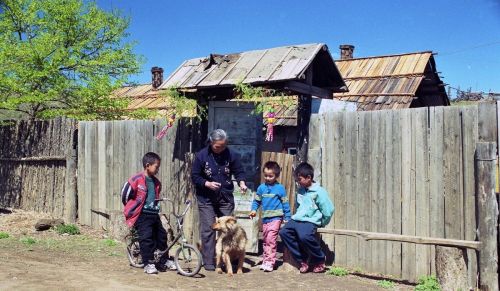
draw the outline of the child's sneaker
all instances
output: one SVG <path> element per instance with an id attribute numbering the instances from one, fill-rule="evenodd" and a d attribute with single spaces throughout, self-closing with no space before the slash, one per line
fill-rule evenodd
<path id="1" fill-rule="evenodd" d="M 158 274 L 158 270 L 156 268 L 154 264 L 147 264 L 144 268 L 144 272 L 147 274 Z"/>
<path id="2" fill-rule="evenodd" d="M 307 273 L 309 270 L 309 265 L 306 263 L 305 262 L 301 262 L 300 270 L 299 268 L 300 273 Z"/>
<path id="3" fill-rule="evenodd" d="M 325 272 L 326 266 L 325 268 L 325 263 L 323 262 L 321 263 L 320 263 L 314 266 L 313 271 L 313 273 L 321 273 Z"/>
<path id="4" fill-rule="evenodd" d="M 262 270 L 266 272 L 271 272 L 275 269 L 274 268 L 271 264 L 263 264 L 262 266 Z"/>
<path id="5" fill-rule="evenodd" d="M 265 269 L 265 265 L 267 264 L 263 263 L 262 263 L 259 268 L 260 270 L 264 270 Z"/>

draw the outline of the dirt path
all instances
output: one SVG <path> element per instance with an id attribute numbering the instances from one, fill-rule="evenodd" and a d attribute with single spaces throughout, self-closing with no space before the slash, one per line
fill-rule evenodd
<path id="1" fill-rule="evenodd" d="M 0 290 L 164 290 L 192 290 L 201 288 L 207 290 L 387 290 L 378 286 L 376 281 L 353 276 L 339 277 L 323 274 L 301 274 L 278 271 L 271 273 L 263 273 L 256 267 L 249 268 L 245 274 L 232 277 L 204 271 L 196 278 L 187 278 L 172 272 L 161 273 L 157 275 L 145 275 L 141 269 L 129 267 L 124 252 L 124 245 L 98 236 L 94 233 L 74 236 L 62 236 L 52 231 L 41 233 L 24 230 L 19 233 L 11 234 L 9 238 L 0 239 Z M 398 285 L 394 290 L 411 290 L 410 286 Z M 5 231 L 5 222 L 0 215 L 0 231 Z"/>

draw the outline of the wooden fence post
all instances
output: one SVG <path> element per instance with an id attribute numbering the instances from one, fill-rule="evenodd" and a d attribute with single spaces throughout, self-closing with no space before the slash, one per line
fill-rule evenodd
<path id="1" fill-rule="evenodd" d="M 75 223 L 77 216 L 77 152 L 76 145 L 74 141 L 74 136 L 78 132 L 72 127 L 71 132 L 72 141 L 70 145 L 68 145 L 66 156 L 66 171 L 65 184 L 64 207 L 64 218 L 67 223 Z"/>
<path id="2" fill-rule="evenodd" d="M 482 290 L 499 290 L 498 281 L 498 263 L 497 236 L 498 214 L 498 206 L 495 194 L 495 174 L 496 146 L 496 142 L 478 142 L 476 147 L 475 168 L 475 181 L 478 216 L 478 237 L 481 242 L 481 246 L 479 254 L 479 271 L 480 275 L 479 286 Z"/>

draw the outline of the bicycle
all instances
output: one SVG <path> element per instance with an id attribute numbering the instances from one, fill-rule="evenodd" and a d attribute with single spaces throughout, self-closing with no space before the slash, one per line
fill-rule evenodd
<path id="1" fill-rule="evenodd" d="M 196 275 L 200 271 L 202 264 L 202 257 L 200 251 L 195 246 L 188 244 L 183 231 L 183 224 L 184 218 L 192 204 L 190 200 L 185 201 L 186 206 L 182 214 L 178 215 L 175 211 L 174 201 L 167 198 L 162 198 L 155 201 L 167 201 L 171 203 L 173 207 L 172 213 L 176 220 L 176 225 L 177 229 L 175 238 L 172 233 L 171 235 L 173 238 L 169 243 L 167 240 L 167 247 L 164 251 L 156 250 L 154 254 L 154 260 L 157 264 L 163 256 L 169 252 L 174 246 L 178 246 L 175 252 L 174 261 L 178 273 L 185 276 L 191 277 Z M 130 234 L 128 234 L 126 238 L 131 240 L 127 245 L 127 256 L 131 266 L 139 268 L 143 268 L 144 264 L 141 257 L 140 252 L 138 235 L 134 229 L 132 229 Z M 169 217 L 164 214 L 165 218 L 169 221 Z"/>

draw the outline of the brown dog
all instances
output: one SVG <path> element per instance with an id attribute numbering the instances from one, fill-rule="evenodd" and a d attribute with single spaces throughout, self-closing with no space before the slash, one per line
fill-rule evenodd
<path id="1" fill-rule="evenodd" d="M 237 274 L 243 274 L 242 268 L 245 257 L 245 249 L 247 241 L 246 231 L 237 224 L 236 218 L 229 216 L 225 216 L 216 219 L 216 222 L 212 225 L 212 229 L 218 231 L 218 236 L 216 244 L 216 271 L 221 274 L 222 273 L 221 262 L 224 262 L 229 276 L 233 276 L 233 271 L 231 261 L 237 259 L 238 261 Z"/>

